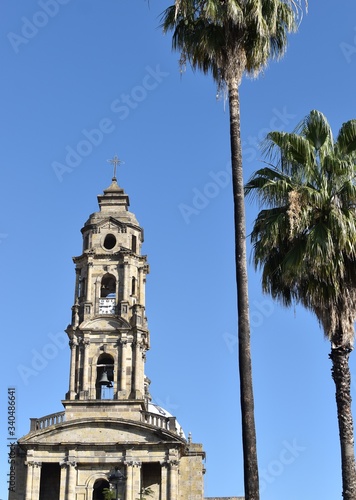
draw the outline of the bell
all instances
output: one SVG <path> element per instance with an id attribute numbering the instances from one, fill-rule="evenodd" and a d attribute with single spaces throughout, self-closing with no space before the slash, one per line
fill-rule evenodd
<path id="1" fill-rule="evenodd" d="M 100 385 L 104 386 L 104 385 L 108 387 L 113 387 L 112 382 L 108 379 L 106 370 L 104 370 L 100 379 L 99 382 Z"/>

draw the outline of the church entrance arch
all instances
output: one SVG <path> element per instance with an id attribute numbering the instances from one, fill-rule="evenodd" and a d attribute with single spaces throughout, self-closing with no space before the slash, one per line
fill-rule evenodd
<path id="1" fill-rule="evenodd" d="M 96 480 L 93 487 L 93 491 L 92 500 L 104 500 L 104 495 L 103 490 L 106 488 L 110 488 L 110 486 L 109 482 L 105 479 L 99 479 L 97 480 Z"/>

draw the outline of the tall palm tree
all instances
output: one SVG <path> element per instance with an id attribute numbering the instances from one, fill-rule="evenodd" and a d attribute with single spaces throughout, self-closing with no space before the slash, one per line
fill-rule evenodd
<path id="1" fill-rule="evenodd" d="M 239 86 L 244 75 L 248 74 L 255 76 L 265 67 L 271 58 L 279 58 L 284 54 L 287 44 L 287 34 L 296 30 L 303 0 L 176 0 L 175 4 L 166 9 L 162 17 L 163 32 L 173 31 L 172 47 L 181 53 L 180 63 L 182 67 L 188 62 L 193 69 L 198 69 L 207 74 L 211 73 L 220 90 L 227 92 L 229 105 L 231 155 L 234 213 L 238 324 L 238 348 L 244 467 L 245 500 L 259 500 L 259 485 L 258 474 L 250 344 L 250 331 L 247 274 L 244 188 L 240 131 L 240 113 Z"/>
<path id="2" fill-rule="evenodd" d="M 246 185 L 245 193 L 256 196 L 267 208 L 260 211 L 255 221 L 251 236 L 255 266 L 262 269 L 262 289 L 287 306 L 297 302 L 314 312 L 331 344 L 332 377 L 335 383 L 341 454 L 343 493 L 344 500 L 356 500 L 356 485 L 353 420 L 351 409 L 351 380 L 348 362 L 353 346 L 356 315 L 356 119 L 343 124 L 335 142 L 330 127 L 323 113 L 313 110 L 292 133 L 274 132 L 269 133 L 266 140 L 264 150 L 269 165 L 256 172 Z"/>

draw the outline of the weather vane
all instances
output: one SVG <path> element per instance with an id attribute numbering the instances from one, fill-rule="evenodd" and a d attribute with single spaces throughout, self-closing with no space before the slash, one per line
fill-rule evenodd
<path id="1" fill-rule="evenodd" d="M 117 155 L 116 155 L 111 159 L 107 160 L 107 162 L 113 165 L 113 180 L 116 180 L 116 170 L 117 166 L 125 162 L 119 159 Z"/>

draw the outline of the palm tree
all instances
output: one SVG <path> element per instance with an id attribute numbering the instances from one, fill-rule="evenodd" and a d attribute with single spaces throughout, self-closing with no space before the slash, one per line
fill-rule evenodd
<path id="1" fill-rule="evenodd" d="M 238 348 L 242 426 L 242 436 L 244 463 L 244 483 L 246 500 L 259 500 L 259 488 L 254 410 L 250 345 L 250 330 L 247 273 L 244 188 L 240 131 L 240 113 L 239 86 L 244 74 L 255 76 L 265 67 L 271 58 L 279 58 L 285 53 L 288 33 L 296 30 L 303 0 L 176 0 L 175 4 L 166 9 L 162 17 L 162 25 L 164 32 L 173 31 L 172 47 L 181 53 L 180 63 L 183 69 L 187 61 L 193 69 L 198 69 L 207 74 L 211 73 L 220 91 L 227 92 L 229 105 L 231 157 L 234 213 L 238 324 Z"/>
<path id="2" fill-rule="evenodd" d="M 267 208 L 260 211 L 255 221 L 251 236 L 255 266 L 262 268 L 262 286 L 264 291 L 287 306 L 299 303 L 314 312 L 331 344 L 332 377 L 335 383 L 341 454 L 343 493 L 344 500 L 354 500 L 356 496 L 356 485 L 353 420 L 351 409 L 351 380 L 348 362 L 353 346 L 356 311 L 356 119 L 343 124 L 335 142 L 330 126 L 322 113 L 314 110 L 299 124 L 294 133 L 274 132 L 269 133 L 263 150 L 270 165 L 256 172 L 246 186 L 246 193 L 257 197 Z"/>

